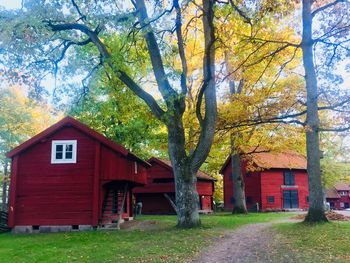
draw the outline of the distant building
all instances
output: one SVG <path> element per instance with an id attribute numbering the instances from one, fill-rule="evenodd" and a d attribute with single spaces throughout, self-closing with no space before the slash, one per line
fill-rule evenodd
<path id="1" fill-rule="evenodd" d="M 350 188 L 349 184 L 343 183 L 337 183 L 333 188 L 326 190 L 326 200 L 329 204 L 330 205 L 330 209 L 341 210 L 346 209 L 350 207 Z"/>
<path id="2" fill-rule="evenodd" d="M 175 214 L 175 211 L 168 199 L 169 197 L 175 204 L 175 185 L 173 171 L 171 163 L 169 160 L 163 160 L 153 157 L 147 161 L 152 165 L 147 171 L 147 185 L 133 188 L 133 193 L 136 199 L 136 202 L 142 202 L 142 214 Z M 199 195 L 199 209 L 205 212 L 211 212 L 213 209 L 213 196 L 215 179 L 200 170 L 197 174 L 197 191 Z"/>
<path id="3" fill-rule="evenodd" d="M 248 209 L 254 209 L 258 203 L 260 210 L 281 210 L 304 209 L 308 209 L 308 185 L 307 162 L 305 157 L 295 152 L 288 151 L 283 153 L 271 152 L 252 153 L 245 156 L 244 160 L 242 160 L 241 165 L 245 187 L 246 203 Z M 224 188 L 224 205 L 225 209 L 232 209 L 234 201 L 233 192 L 233 186 L 231 161 L 231 157 L 228 157 L 220 172 L 223 176 Z"/>

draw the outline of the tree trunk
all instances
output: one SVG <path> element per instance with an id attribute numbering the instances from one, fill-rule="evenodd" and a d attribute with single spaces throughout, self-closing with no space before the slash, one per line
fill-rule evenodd
<path id="1" fill-rule="evenodd" d="M 323 195 L 321 179 L 320 159 L 319 138 L 319 127 L 320 125 L 318 113 L 318 93 L 317 80 L 313 58 L 312 22 L 311 8 L 312 0 L 303 0 L 303 13 L 302 11 L 303 23 L 302 48 L 303 54 L 303 61 L 305 72 L 305 77 L 307 96 L 307 108 L 306 131 L 307 164 L 309 188 L 309 208 L 308 213 L 305 219 L 306 222 L 322 222 L 327 221 L 324 210 Z"/>
<path id="2" fill-rule="evenodd" d="M 174 171 L 175 179 L 176 196 L 177 218 L 177 226 L 183 228 L 190 228 L 200 226 L 201 222 L 199 216 L 199 197 L 197 192 L 196 185 L 197 180 L 195 174 L 191 172 L 188 165 L 184 165 L 183 167 L 175 167 Z"/>
<path id="3" fill-rule="evenodd" d="M 2 211 L 7 211 L 7 188 L 8 170 L 8 162 L 9 161 L 5 160 L 4 165 L 4 175 L 2 187 Z"/>
<path id="4" fill-rule="evenodd" d="M 120 229 L 121 219 L 122 221 L 122 215 L 123 213 L 126 200 L 126 198 L 128 191 L 128 183 L 125 183 L 123 195 L 123 199 L 120 207 L 118 216 L 117 229 Z"/>
<path id="5" fill-rule="evenodd" d="M 175 194 L 177 213 L 177 227 L 188 228 L 195 227 L 200 225 L 199 211 L 198 207 L 199 201 L 196 185 L 197 178 L 196 177 L 197 171 L 191 170 L 191 163 L 185 152 L 185 137 L 181 114 L 178 115 L 174 114 L 172 120 L 167 127 L 168 129 L 168 145 L 169 155 L 172 163 L 175 182 Z"/>
<path id="6" fill-rule="evenodd" d="M 239 153 L 235 147 L 234 138 L 234 136 L 231 136 L 231 164 L 232 170 L 233 190 L 233 194 L 234 200 L 233 205 L 234 205 L 232 213 L 235 214 L 246 214 L 248 213 L 246 205 L 245 194 L 245 189 L 243 177 L 241 167 L 241 162 L 240 164 L 241 159 Z"/>

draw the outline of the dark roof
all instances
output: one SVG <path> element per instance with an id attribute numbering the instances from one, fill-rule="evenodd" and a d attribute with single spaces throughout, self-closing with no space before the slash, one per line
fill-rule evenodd
<path id="1" fill-rule="evenodd" d="M 333 189 L 327 189 L 326 192 L 326 198 L 329 198 L 336 199 L 340 198 L 340 196 L 335 188 L 331 188 Z"/>
<path id="2" fill-rule="evenodd" d="M 294 169 L 307 170 L 307 161 L 306 157 L 298 153 L 293 151 L 277 152 L 266 152 L 262 151 L 262 152 L 256 151 L 258 152 L 248 153 L 246 154 L 247 158 L 251 160 L 255 164 L 259 167 L 265 169 L 277 168 L 282 169 Z M 231 156 L 229 156 L 220 171 L 222 175 L 224 170 L 231 160 Z"/>
<path id="3" fill-rule="evenodd" d="M 350 187 L 348 183 L 344 183 L 340 182 L 340 183 L 335 184 L 334 188 L 338 191 L 350 191 Z"/>
<path id="4" fill-rule="evenodd" d="M 73 118 L 68 116 L 61 120 L 40 133 L 16 147 L 5 155 L 10 158 L 20 153 L 35 144 L 39 142 L 43 139 L 53 134 L 58 130 L 64 127 L 73 127 L 77 129 L 91 137 L 99 141 L 113 150 L 119 153 L 124 156 L 129 158 L 134 159 L 144 164 L 145 166 L 150 167 L 150 164 L 135 155 L 122 146 L 116 143 L 90 128 L 84 124 Z"/>
<path id="5" fill-rule="evenodd" d="M 172 170 L 172 165 L 170 160 L 166 160 L 157 158 L 155 157 L 153 157 L 148 160 L 149 163 L 155 162 L 167 168 Z M 198 171 L 197 174 L 197 178 L 201 179 L 206 180 L 216 181 L 216 179 L 205 173 L 201 171 Z"/>

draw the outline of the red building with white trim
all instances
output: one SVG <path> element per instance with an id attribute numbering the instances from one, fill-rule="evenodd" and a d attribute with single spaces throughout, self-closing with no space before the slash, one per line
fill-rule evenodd
<path id="1" fill-rule="evenodd" d="M 258 203 L 259 209 L 264 211 L 269 210 L 308 209 L 308 178 L 306 169 L 307 165 L 306 158 L 299 154 L 292 152 L 277 153 L 271 152 L 262 152 L 258 153 L 253 153 L 246 155 L 244 160 L 241 163 L 243 178 L 245 185 L 245 190 L 247 209 L 254 209 Z M 230 211 L 233 207 L 233 186 L 231 161 L 231 157 L 229 157 L 219 172 L 223 175 L 224 193 L 224 208 Z"/>
<path id="2" fill-rule="evenodd" d="M 350 185 L 346 183 L 338 183 L 333 187 L 335 188 L 328 189 L 326 192 L 326 200 L 329 204 L 331 209 L 337 210 L 341 210 L 346 209 L 350 207 Z"/>
<path id="3" fill-rule="evenodd" d="M 133 194 L 135 195 L 136 201 L 142 203 L 142 214 L 176 214 L 170 203 L 165 196 L 166 193 L 173 201 L 175 204 L 175 185 L 173 172 L 171 162 L 167 160 L 162 160 L 154 157 L 147 161 L 152 165 L 147 172 L 147 185 L 133 188 Z M 213 196 L 215 179 L 203 172 L 199 171 L 197 175 L 197 189 L 200 201 L 199 205 L 200 211 L 209 212 L 213 210 Z"/>
<path id="4" fill-rule="evenodd" d="M 147 169 L 150 165 L 124 148 L 71 117 L 67 117 L 20 145 L 6 155 L 12 159 L 11 174 L 11 181 L 9 197 L 9 213 L 8 226 L 16 232 L 51 231 L 69 231 L 73 229 L 86 229 L 111 223 L 117 219 L 120 211 L 124 219 L 132 219 L 132 200 L 131 190 L 136 186 L 145 185 L 147 178 Z M 123 212 L 121 208 L 123 200 L 125 200 Z"/>

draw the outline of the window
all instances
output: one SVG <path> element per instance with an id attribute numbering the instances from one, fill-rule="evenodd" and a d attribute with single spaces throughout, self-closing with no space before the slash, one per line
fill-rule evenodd
<path id="1" fill-rule="evenodd" d="M 252 173 L 251 172 L 247 172 L 246 175 L 246 177 L 251 177 L 252 175 Z"/>
<path id="2" fill-rule="evenodd" d="M 64 163 L 76 163 L 77 151 L 77 141 L 75 140 L 53 140 L 52 142 L 51 163 L 57 164 Z"/>
<path id="3" fill-rule="evenodd" d="M 246 199 L 246 203 L 248 204 L 252 204 L 253 202 L 252 197 L 251 196 L 247 196 Z"/>
<path id="4" fill-rule="evenodd" d="M 291 171 L 287 171 L 285 172 L 284 173 L 284 185 L 295 185 L 295 179 L 294 175 Z"/>
<path id="5" fill-rule="evenodd" d="M 274 196 L 268 196 L 268 203 L 274 203 Z"/>
<path id="6" fill-rule="evenodd" d="M 346 196 L 347 194 L 347 192 L 345 191 L 341 191 L 338 193 L 342 196 Z"/>

